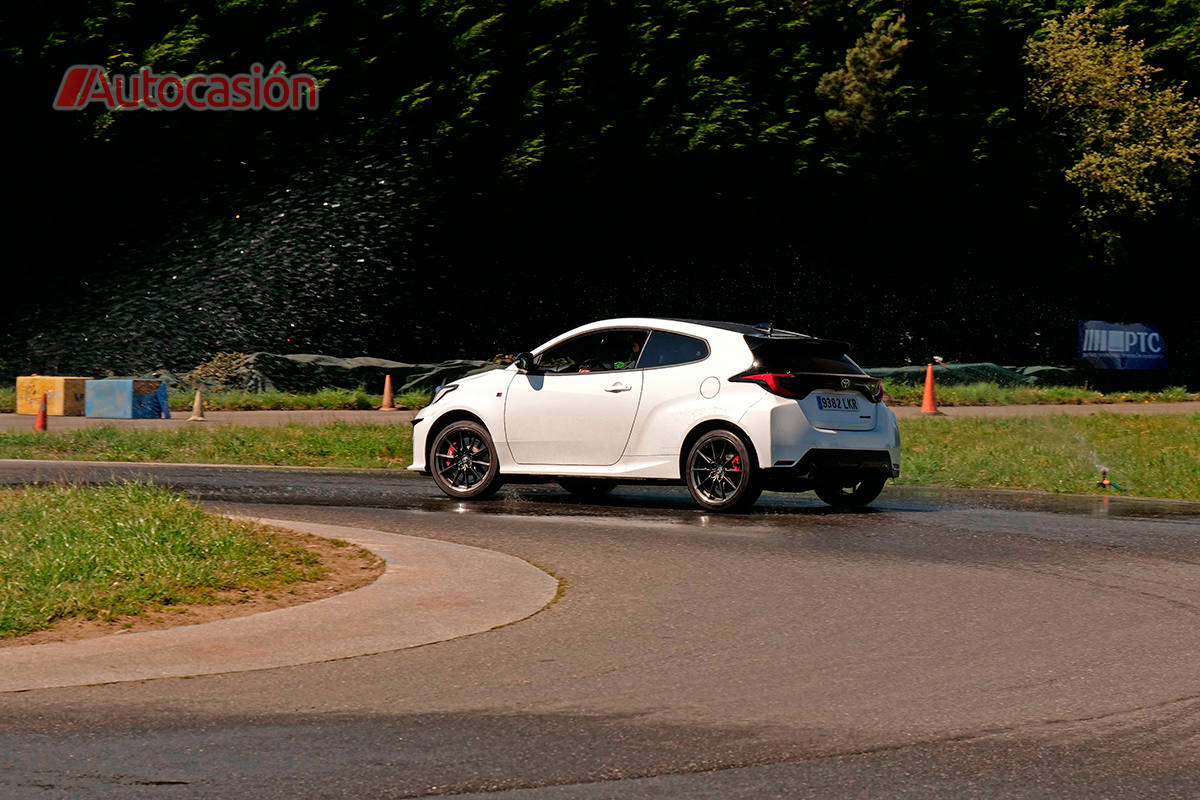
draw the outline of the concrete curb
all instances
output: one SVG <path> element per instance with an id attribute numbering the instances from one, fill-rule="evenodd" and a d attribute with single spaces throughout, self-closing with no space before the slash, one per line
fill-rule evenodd
<path id="1" fill-rule="evenodd" d="M 464 545 L 357 528 L 259 518 L 262 523 L 348 541 L 371 550 L 388 562 L 384 574 L 371 585 L 336 596 L 289 608 L 203 624 L 69 642 L 59 642 L 0 649 L 0 692 L 248 671 L 319 662 L 397 650 L 479 633 L 535 614 L 555 598 L 559 584 L 552 576 L 513 556 Z"/>

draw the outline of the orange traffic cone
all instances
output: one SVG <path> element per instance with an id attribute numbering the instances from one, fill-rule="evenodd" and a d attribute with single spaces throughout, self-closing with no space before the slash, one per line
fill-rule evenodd
<path id="1" fill-rule="evenodd" d="M 47 432 L 47 393 L 43 392 L 40 403 L 39 411 L 35 419 L 34 431 L 39 432 Z"/>
<path id="2" fill-rule="evenodd" d="M 390 375 L 386 375 L 383 396 L 382 404 L 379 411 L 396 411 L 398 410 L 394 403 L 392 381 Z"/>
<path id="3" fill-rule="evenodd" d="M 921 410 L 922 414 L 935 415 L 940 415 L 943 413 L 938 411 L 936 403 L 933 368 L 933 364 L 929 363 L 927 366 L 923 398 Z"/>

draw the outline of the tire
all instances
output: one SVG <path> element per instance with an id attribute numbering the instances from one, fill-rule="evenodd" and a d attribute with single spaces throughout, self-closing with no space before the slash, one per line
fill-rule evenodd
<path id="1" fill-rule="evenodd" d="M 842 482 L 819 484 L 813 489 L 820 499 L 829 505 L 838 508 L 857 508 L 865 506 L 877 498 L 886 483 L 887 476 L 880 474 L 869 474 L 858 476 L 843 487 Z"/>
<path id="2" fill-rule="evenodd" d="M 581 498 L 594 499 L 599 498 L 611 492 L 615 486 L 615 482 L 599 479 L 577 478 L 560 478 L 556 481 L 564 490 Z"/>
<path id="3" fill-rule="evenodd" d="M 751 506 L 761 494 L 762 485 L 745 442 L 736 434 L 727 430 L 714 430 L 700 436 L 689 450 L 685 462 L 685 481 L 693 499 L 704 511 L 723 512 L 740 510 Z"/>
<path id="4" fill-rule="evenodd" d="M 438 433 L 430 449 L 430 471 L 439 489 L 448 496 L 458 499 L 480 499 L 494 494 L 501 484 L 499 477 L 499 462 L 495 455 L 495 446 L 485 427 L 471 420 L 463 420 L 450 424 Z"/>

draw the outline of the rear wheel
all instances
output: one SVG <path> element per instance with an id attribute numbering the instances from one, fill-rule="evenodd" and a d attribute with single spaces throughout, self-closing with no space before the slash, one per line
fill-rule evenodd
<path id="1" fill-rule="evenodd" d="M 706 510 L 717 512 L 733 511 L 748 507 L 756 501 L 761 493 L 762 487 L 752 463 L 747 446 L 739 436 L 728 430 L 714 430 L 702 435 L 690 448 L 685 464 L 685 477 L 689 491 L 696 503 Z"/>
<path id="2" fill-rule="evenodd" d="M 572 494 L 582 498 L 593 499 L 601 497 L 611 492 L 616 484 L 611 481 L 599 479 L 577 478 L 560 478 L 556 480 L 562 488 Z"/>
<path id="3" fill-rule="evenodd" d="M 491 437 L 483 426 L 469 419 L 452 423 L 438 433 L 431 448 L 431 472 L 436 484 L 448 496 L 460 499 L 472 499 L 485 497 L 492 494 L 500 487 L 498 462 Z"/>
<path id="4" fill-rule="evenodd" d="M 819 484 L 813 489 L 820 499 L 831 506 L 842 508 L 855 508 L 865 506 L 878 497 L 886 482 L 888 476 L 871 474 L 862 476 L 846 481 Z"/>

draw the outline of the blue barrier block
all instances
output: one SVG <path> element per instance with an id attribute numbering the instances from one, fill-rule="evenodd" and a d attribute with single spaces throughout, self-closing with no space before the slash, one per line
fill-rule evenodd
<path id="1" fill-rule="evenodd" d="M 90 418 L 145 419 L 170 418 L 166 387 L 161 381 L 153 381 L 129 379 L 100 379 L 86 381 L 85 415 Z"/>

